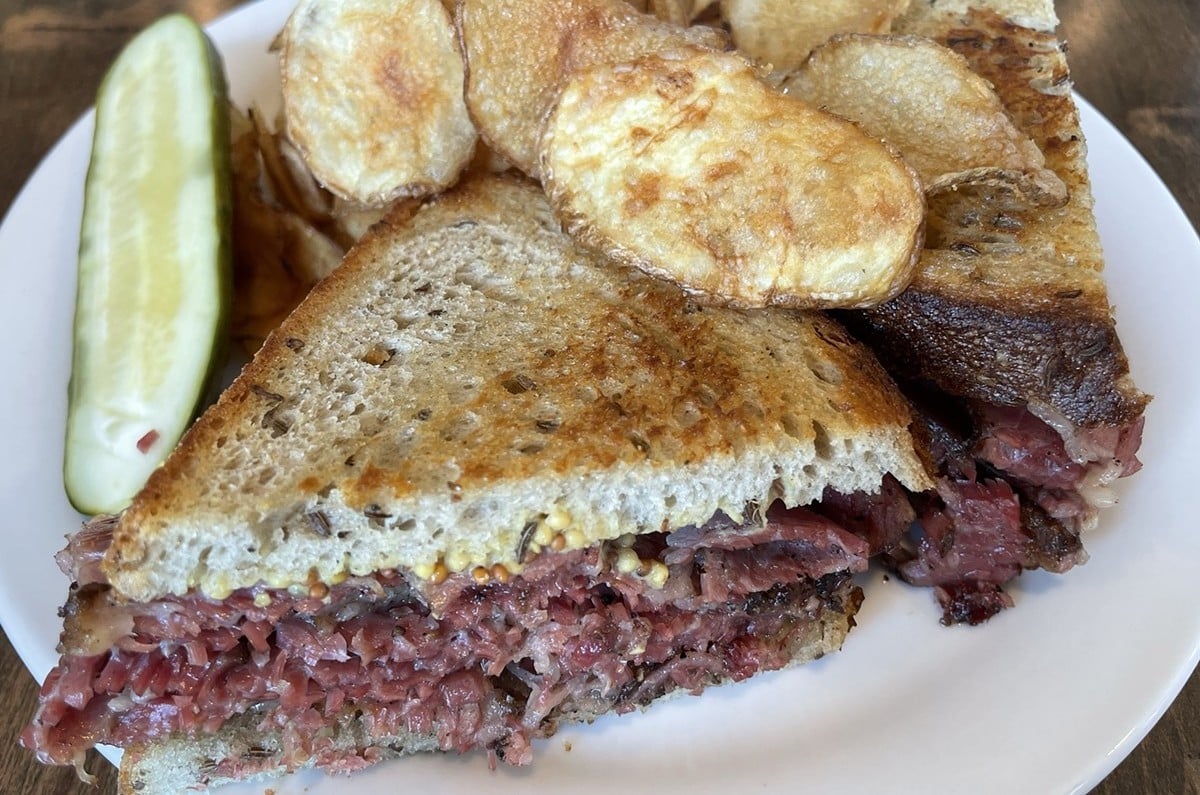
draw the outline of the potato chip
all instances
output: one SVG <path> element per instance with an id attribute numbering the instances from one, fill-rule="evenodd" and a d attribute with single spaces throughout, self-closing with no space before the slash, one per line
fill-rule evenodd
<path id="1" fill-rule="evenodd" d="M 421 199 L 402 199 L 383 207 L 364 207 L 339 199 L 335 199 L 330 216 L 330 223 L 326 230 L 327 235 L 347 249 L 363 237 L 370 229 L 398 205 L 403 203 L 413 214 L 421 204 Z"/>
<path id="2" fill-rule="evenodd" d="M 708 22 L 710 20 L 720 20 L 720 5 L 718 0 L 691 0 L 689 12 L 689 21 L 692 23 Z"/>
<path id="3" fill-rule="evenodd" d="M 928 5 L 936 5 L 937 12 L 949 18 L 953 15 L 994 14 L 1004 21 L 1016 26 L 1046 33 L 1054 34 L 1059 22 L 1054 3 L 1043 0 L 934 0 Z"/>
<path id="4" fill-rule="evenodd" d="M 261 112 L 253 108 L 246 114 L 231 110 L 231 161 L 233 177 L 233 223 L 234 285 L 230 335 L 249 355 L 255 353 L 266 337 L 305 296 L 314 285 L 339 265 L 344 253 L 391 207 L 369 209 L 333 196 L 320 187 L 290 144 L 264 119 Z M 418 200 L 406 200 L 415 210 Z"/>
<path id="5" fill-rule="evenodd" d="M 740 51 L 778 71 L 790 70 L 800 65 L 811 51 L 838 33 L 866 33 L 877 34 L 890 32 L 893 20 L 907 10 L 910 0 L 721 0 L 721 10 L 730 28 L 734 43 Z"/>
<path id="6" fill-rule="evenodd" d="M 646 12 L 666 22 L 686 27 L 691 22 L 691 0 L 648 0 Z"/>
<path id="7" fill-rule="evenodd" d="M 924 201 L 918 178 L 894 151 L 864 134 L 853 124 L 774 91 L 758 79 L 755 67 L 736 54 L 693 48 L 648 56 L 629 64 L 597 65 L 570 76 L 549 121 L 542 146 L 544 185 L 558 216 L 570 232 L 616 259 L 677 283 L 712 300 L 746 306 L 779 305 L 815 307 L 872 305 L 898 294 L 911 277 L 922 237 Z"/>
<path id="8" fill-rule="evenodd" d="M 328 217 L 332 204 L 332 196 L 319 185 L 296 148 L 270 127 L 259 110 L 251 108 L 250 117 L 255 132 L 257 149 L 264 170 L 263 179 L 267 180 L 268 193 L 276 198 L 280 205 L 314 222 Z"/>
<path id="9" fill-rule="evenodd" d="M 620 0 L 463 0 L 458 9 L 458 22 L 467 63 L 466 102 L 486 144 L 529 176 L 538 177 L 538 144 L 546 117 L 556 100 L 562 79 L 574 71 L 594 64 L 624 62 L 662 49 L 693 45 L 724 49 L 729 42 L 723 33 L 706 27 L 682 28 L 641 13 L 631 5 Z"/>
<path id="10" fill-rule="evenodd" d="M 989 82 L 972 72 L 963 57 L 931 40 L 913 36 L 841 35 L 814 51 L 807 62 L 782 82 L 783 91 L 858 123 L 863 129 L 897 147 L 920 175 L 928 191 L 936 192 L 971 182 L 1003 181 L 1022 191 L 1032 202 L 1055 206 L 1067 201 L 1066 184 L 1045 166 L 1045 157 L 1031 139 L 1016 128 Z"/>
<path id="11" fill-rule="evenodd" d="M 284 266 L 281 248 L 280 217 L 283 213 L 269 197 L 271 178 L 266 172 L 260 147 L 263 137 L 253 115 L 247 117 L 231 109 L 231 162 L 233 178 L 233 301 L 230 318 L 231 336 L 249 355 L 257 350 L 269 332 L 307 292 Z"/>
<path id="12" fill-rule="evenodd" d="M 663 21 L 682 26 L 690 25 L 702 15 L 709 8 L 716 5 L 717 0 L 628 0 L 629 4 L 640 12 L 652 15 Z"/>
<path id="13" fill-rule="evenodd" d="M 450 15 L 440 0 L 348 0 L 336 3 L 301 0 L 285 26 L 281 59 L 286 130 L 320 183 L 340 197 L 376 207 L 398 197 L 433 194 L 451 185 L 470 159 L 477 135 L 463 100 L 464 68 Z"/>

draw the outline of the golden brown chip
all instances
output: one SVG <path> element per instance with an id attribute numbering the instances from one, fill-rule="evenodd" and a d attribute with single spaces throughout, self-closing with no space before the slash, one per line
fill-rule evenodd
<path id="1" fill-rule="evenodd" d="M 1068 190 L 1064 182 L 1052 171 L 1046 168 L 1024 169 L 989 167 L 981 167 L 941 175 L 926 185 L 926 193 L 931 196 L 950 191 L 955 191 L 965 186 L 974 186 L 994 189 L 993 194 L 1003 193 L 1016 195 L 1029 204 L 1045 207 L 1060 207 L 1068 201 Z"/>
<path id="2" fill-rule="evenodd" d="M 598 63 L 617 63 L 668 48 L 692 44 L 724 49 L 728 41 L 722 33 L 706 27 L 682 28 L 641 13 L 623 0 L 463 0 L 459 7 L 457 21 L 467 63 L 466 102 L 483 138 L 495 151 L 525 173 L 538 178 L 537 148 L 546 117 L 555 101 L 563 78 L 576 70 Z"/>
<path id="3" fill-rule="evenodd" d="M 383 207 L 364 207 L 339 199 L 335 199 L 330 216 L 330 224 L 327 230 L 328 236 L 342 245 L 347 249 L 363 237 L 370 228 L 391 212 L 398 205 L 403 204 L 414 213 L 421 203 L 419 199 L 401 199 L 394 203 Z"/>
<path id="4" fill-rule="evenodd" d="M 721 0 L 721 11 L 729 25 L 734 42 L 738 49 L 757 60 L 770 65 L 776 70 L 789 70 L 801 64 L 810 52 L 836 34 L 849 33 L 866 33 L 877 34 L 890 32 L 893 20 L 908 8 L 910 0 Z"/>
<path id="5" fill-rule="evenodd" d="M 1055 11 L 1055 3 L 1044 0 L 924 0 L 927 5 L 936 6 L 936 12 L 948 20 L 954 15 L 997 15 L 1004 21 L 1016 26 L 1047 33 L 1054 33 L 1060 21 Z"/>
<path id="6" fill-rule="evenodd" d="M 809 60 L 783 82 L 783 91 L 857 122 L 868 132 L 896 146 L 919 173 L 928 191 L 935 192 L 971 182 L 1003 181 L 1025 193 L 1033 202 L 1049 205 L 1064 204 L 1068 194 L 1064 183 L 1045 166 L 1044 156 L 1033 141 L 1015 127 L 990 83 L 971 71 L 963 57 L 927 38 L 911 36 L 884 36 L 848 35 L 837 37 L 813 52 Z"/>
<path id="7" fill-rule="evenodd" d="M 266 336 L 301 299 L 308 289 L 285 267 L 281 244 L 280 219 L 285 212 L 270 197 L 270 177 L 266 174 L 260 144 L 263 138 L 253 116 L 244 116 L 234 110 L 231 114 L 233 134 L 231 145 L 231 161 L 233 177 L 233 298 L 230 321 L 232 339 L 250 355 L 257 350 Z"/>
<path id="8" fill-rule="evenodd" d="M 691 20 L 691 0 L 646 0 L 645 4 L 646 8 L 642 9 L 645 13 L 650 14 L 663 21 L 681 26 L 687 26 Z"/>
<path id="9" fill-rule="evenodd" d="M 683 26 L 689 25 L 702 16 L 709 7 L 716 5 L 717 0 L 628 0 L 629 4 L 640 12 L 652 15 L 663 21 Z"/>
<path id="10" fill-rule="evenodd" d="M 317 179 L 334 194 L 364 204 L 379 206 L 397 197 L 433 194 L 451 185 L 470 159 L 476 136 L 463 100 L 464 69 L 451 18 L 440 0 L 348 0 L 336 3 L 301 0 L 285 27 L 281 60 L 287 136 L 295 143 Z"/>
<path id="11" fill-rule="evenodd" d="M 689 12 L 689 21 L 693 23 L 702 22 L 706 22 L 710 20 L 719 21 L 720 14 L 718 0 L 691 0 Z"/>
<path id="12" fill-rule="evenodd" d="M 332 205 L 332 196 L 320 186 L 294 146 L 272 128 L 258 108 L 251 108 L 249 117 L 255 131 L 257 151 L 264 169 L 262 177 L 265 181 L 264 187 L 269 195 L 276 197 L 279 204 L 316 223 L 328 216 Z"/>
<path id="13" fill-rule="evenodd" d="M 364 208 L 333 196 L 319 187 L 305 165 L 279 132 L 275 131 L 256 108 L 245 115 L 232 108 L 231 160 L 233 176 L 233 225 L 234 285 L 230 336 L 251 356 L 267 336 L 295 307 L 318 281 L 336 268 L 344 254 L 388 208 Z M 404 200 L 415 210 L 417 199 Z"/>
<path id="14" fill-rule="evenodd" d="M 541 149 L 545 188 L 560 219 L 578 237 L 616 258 L 721 301 L 745 306 L 778 305 L 817 307 L 873 305 L 897 294 L 911 277 L 922 237 L 924 202 L 918 178 L 896 153 L 848 122 L 772 90 L 757 78 L 755 68 L 738 55 L 693 48 L 643 58 L 631 64 L 593 66 L 569 78 L 548 123 Z"/>

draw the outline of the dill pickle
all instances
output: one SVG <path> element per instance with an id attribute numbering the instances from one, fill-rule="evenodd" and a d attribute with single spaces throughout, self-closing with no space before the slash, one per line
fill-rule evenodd
<path id="1" fill-rule="evenodd" d="M 119 55 L 102 82 L 97 97 L 92 151 L 84 192 L 63 480 L 72 505 L 87 513 L 114 513 L 123 509 L 173 447 L 196 414 L 223 355 L 224 328 L 230 305 L 231 213 L 228 98 L 221 58 L 201 28 L 185 15 L 164 16 L 134 38 Z"/>

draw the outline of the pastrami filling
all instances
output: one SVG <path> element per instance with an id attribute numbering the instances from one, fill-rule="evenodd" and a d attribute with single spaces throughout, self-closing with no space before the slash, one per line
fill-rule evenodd
<path id="1" fill-rule="evenodd" d="M 765 524 L 739 524 L 719 515 L 706 525 L 578 550 L 536 556 L 519 575 L 480 584 L 464 573 L 418 592 L 400 571 L 349 579 L 329 589 L 300 594 L 262 587 L 240 590 L 221 602 L 190 594 L 137 605 L 116 602 L 96 563 L 111 539 L 111 523 L 95 522 L 79 533 L 62 558 L 77 580 L 64 613 L 63 658 L 44 683 L 38 713 L 21 738 L 46 763 L 75 764 L 92 744 L 134 745 L 170 736 L 198 736 L 215 731 L 232 719 L 257 721 L 257 729 L 281 737 L 277 747 L 254 762 L 264 767 L 290 769 L 313 763 L 338 771 L 373 762 L 371 754 L 336 747 L 328 729 L 351 710 L 371 738 L 430 735 L 443 750 L 482 750 L 515 765 L 531 761 L 531 740 L 552 734 L 558 721 L 633 710 L 672 690 L 689 691 L 783 667 L 820 636 L 822 619 L 835 613 L 843 624 L 856 610 L 862 595 L 849 576 L 867 568 L 868 543 L 830 519 L 808 509 L 770 510 Z M 218 778 L 246 760 L 215 760 L 209 774 Z M 646 575 L 654 566 L 667 568 L 665 581 Z"/>
<path id="2" fill-rule="evenodd" d="M 1141 441 L 1143 418 L 1121 427 L 1077 428 L 1062 420 L 1053 426 L 1027 408 L 999 406 L 978 401 L 959 400 L 926 385 L 909 384 L 904 387 L 922 425 L 938 475 L 935 491 L 911 496 L 917 520 L 908 538 L 891 539 L 888 547 L 871 547 L 909 583 L 932 588 L 943 609 L 943 623 L 981 623 L 1013 603 L 1001 586 L 1026 570 L 1040 568 L 1060 574 L 1087 560 L 1080 532 L 1096 520 L 1098 510 L 1113 502 L 1112 482 L 1141 468 L 1136 453 Z"/>

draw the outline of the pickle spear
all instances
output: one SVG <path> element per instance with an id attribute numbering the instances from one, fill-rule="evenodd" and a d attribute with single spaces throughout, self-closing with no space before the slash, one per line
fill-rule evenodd
<path id="1" fill-rule="evenodd" d="M 92 152 L 84 193 L 63 479 L 71 504 L 85 513 L 114 513 L 122 510 L 176 443 L 197 412 L 221 360 L 230 296 L 230 184 L 228 99 L 221 58 L 200 27 L 184 15 L 165 16 L 135 37 L 122 51 L 101 84 L 97 98 Z"/>

